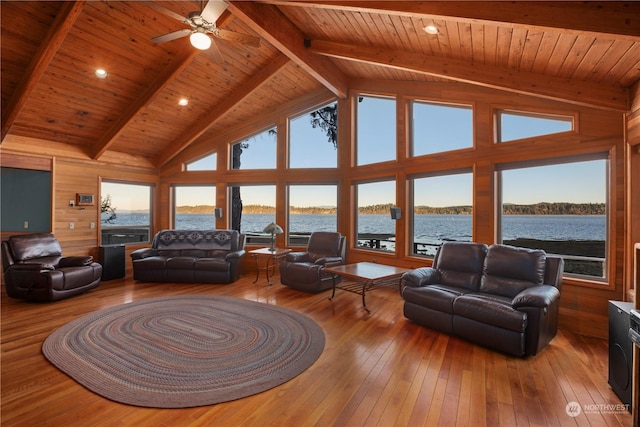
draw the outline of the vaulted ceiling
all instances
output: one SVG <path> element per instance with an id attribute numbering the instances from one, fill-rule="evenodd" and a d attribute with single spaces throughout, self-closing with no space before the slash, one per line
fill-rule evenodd
<path id="1" fill-rule="evenodd" d="M 240 125 L 307 94 L 324 91 L 345 98 L 351 80 L 364 79 L 431 82 L 456 81 L 625 113 L 629 107 L 629 88 L 640 80 L 640 2 L 565 2 L 267 1 L 231 1 L 216 23 L 220 29 L 260 38 L 258 48 L 231 38 L 214 38 L 215 49 L 200 51 L 190 45 L 188 36 L 158 44 L 152 38 L 186 28 L 170 12 L 183 16 L 203 9 L 203 2 L 195 1 L 79 1 L 75 2 L 1 1 L 1 74 L 2 140 L 11 135 L 70 144 L 95 160 L 111 150 L 147 159 L 151 164 L 161 168 L 191 144 L 215 137 L 221 130 Z M 98 79 L 93 72 L 100 67 L 108 72 L 107 78 Z M 423 31 L 431 23 L 439 29 L 436 35 Z M 178 105 L 179 98 L 189 99 L 187 106 Z"/>

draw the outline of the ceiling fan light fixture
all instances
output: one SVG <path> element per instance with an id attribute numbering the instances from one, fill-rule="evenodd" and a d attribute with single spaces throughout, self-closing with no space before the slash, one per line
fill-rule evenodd
<path id="1" fill-rule="evenodd" d="M 200 29 L 190 34 L 190 41 L 192 46 L 200 50 L 206 50 L 210 48 L 212 42 L 210 37 L 206 34 Z"/>

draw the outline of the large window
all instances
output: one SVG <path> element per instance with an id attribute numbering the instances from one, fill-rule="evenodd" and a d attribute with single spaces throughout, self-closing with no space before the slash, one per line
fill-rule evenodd
<path id="1" fill-rule="evenodd" d="M 277 132 L 275 127 L 273 127 L 236 143 L 231 146 L 231 169 L 237 170 L 240 169 L 244 170 L 251 169 L 276 169 L 277 137 Z"/>
<path id="2" fill-rule="evenodd" d="M 473 147 L 473 112 L 470 107 L 415 101 L 411 103 L 412 117 L 411 125 L 412 129 L 412 143 L 411 150 L 413 156 L 417 156 Z"/>
<path id="3" fill-rule="evenodd" d="M 290 245 L 307 245 L 311 232 L 316 231 L 337 231 L 337 185 L 289 185 L 289 224 L 288 237 Z"/>
<path id="4" fill-rule="evenodd" d="M 395 160 L 397 156 L 396 149 L 396 102 L 394 98 L 388 98 L 368 96 L 360 96 L 356 104 L 357 130 L 356 140 L 357 142 L 357 165 L 363 165 L 387 161 Z"/>
<path id="5" fill-rule="evenodd" d="M 357 247 L 391 252 L 395 252 L 395 222 L 390 215 L 390 208 L 395 205 L 396 197 L 396 185 L 395 181 L 383 181 L 379 182 L 360 183 L 356 185 L 357 201 Z"/>
<path id="6" fill-rule="evenodd" d="M 149 242 L 150 238 L 151 222 L 152 186 L 147 184 L 136 184 L 104 180 L 101 184 L 101 244 L 104 245 Z"/>
<path id="7" fill-rule="evenodd" d="M 309 113 L 291 119 L 289 123 L 289 168 L 337 168 L 337 135 L 338 129 L 337 122 L 338 114 L 336 101 Z"/>
<path id="8" fill-rule="evenodd" d="M 246 244 L 266 244 L 270 243 L 270 235 L 263 232 L 267 225 L 275 221 L 276 199 L 276 189 L 275 185 L 239 185 L 230 188 L 231 200 L 231 217 L 232 228 L 237 230 L 246 235 Z"/>
<path id="9" fill-rule="evenodd" d="M 413 214 L 411 223 L 412 229 L 412 248 L 411 252 L 413 255 L 434 256 L 439 246 L 446 241 L 472 241 L 472 220 L 473 178 L 471 173 L 458 173 L 456 174 L 420 177 L 410 179 L 412 192 Z"/>
<path id="10" fill-rule="evenodd" d="M 215 229 L 215 217 L 214 212 L 216 200 L 216 186 L 174 186 L 174 228 L 179 229 Z"/>
<path id="11" fill-rule="evenodd" d="M 607 201 L 608 161 L 604 159 L 518 168 L 504 167 L 500 174 L 502 204 L 500 210 L 499 238 L 501 242 L 517 246 L 543 249 L 548 253 L 561 255 L 565 261 L 565 274 L 602 279 L 607 277 Z"/>

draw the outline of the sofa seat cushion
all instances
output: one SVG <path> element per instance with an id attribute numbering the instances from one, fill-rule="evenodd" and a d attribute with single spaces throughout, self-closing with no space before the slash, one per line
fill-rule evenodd
<path id="1" fill-rule="evenodd" d="M 194 264 L 197 258 L 192 257 L 188 256 L 178 256 L 180 257 L 175 257 L 167 259 L 166 266 L 167 269 L 178 270 L 191 270 L 194 268 Z"/>
<path id="2" fill-rule="evenodd" d="M 141 270 L 164 270 L 166 267 L 167 258 L 163 256 L 154 256 L 134 261 L 135 268 Z"/>
<path id="3" fill-rule="evenodd" d="M 453 310 L 455 315 L 467 318 L 478 322 L 521 333 L 525 332 L 527 324 L 527 314 L 511 308 L 511 299 L 497 296 L 482 294 L 468 294 L 457 297 L 453 304 Z"/>
<path id="4" fill-rule="evenodd" d="M 223 258 L 199 258 L 194 261 L 193 267 L 195 270 L 216 271 L 221 272 L 225 272 L 229 271 L 229 263 Z"/>
<path id="5" fill-rule="evenodd" d="M 405 301 L 413 303 L 423 307 L 437 311 L 453 314 L 453 304 L 456 299 L 465 293 L 465 289 L 444 285 L 430 285 L 428 286 L 416 288 L 412 287 L 405 287 L 402 294 Z"/>

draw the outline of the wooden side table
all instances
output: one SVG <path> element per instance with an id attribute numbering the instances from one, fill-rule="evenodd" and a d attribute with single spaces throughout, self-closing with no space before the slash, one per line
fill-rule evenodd
<path id="1" fill-rule="evenodd" d="M 261 269 L 265 271 L 268 285 L 272 285 L 270 278 L 269 270 L 273 269 L 272 277 L 275 273 L 275 269 L 278 261 L 284 257 L 293 250 L 289 249 L 275 248 L 273 250 L 270 248 L 261 248 L 248 251 L 251 256 L 256 260 L 256 278 L 253 283 L 257 283 Z M 265 266 L 260 268 L 259 258 L 266 258 Z"/>

